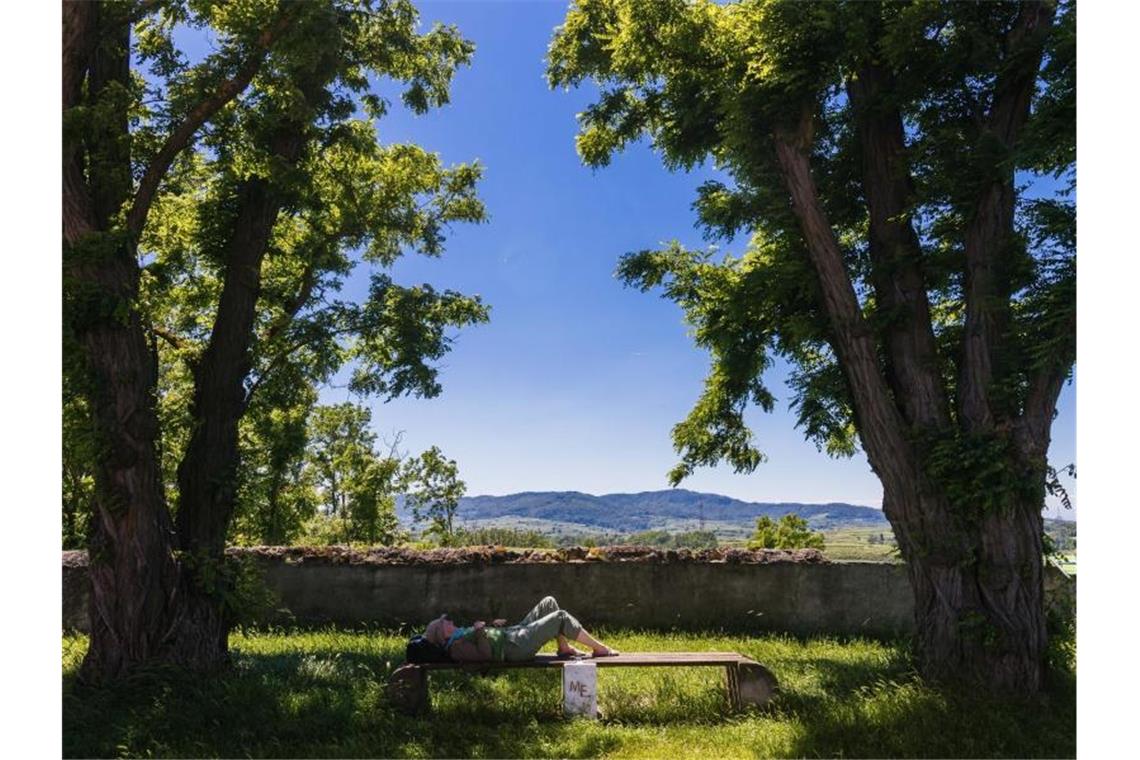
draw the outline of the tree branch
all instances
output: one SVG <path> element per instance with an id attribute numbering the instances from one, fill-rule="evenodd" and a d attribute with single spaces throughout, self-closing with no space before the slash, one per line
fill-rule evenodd
<path id="1" fill-rule="evenodd" d="M 298 3 L 290 6 L 272 26 L 261 33 L 256 44 L 256 51 L 238 70 L 234 77 L 223 83 L 214 94 L 196 105 L 166 139 L 159 151 L 147 166 L 127 217 L 127 230 L 137 238 L 144 226 L 159 185 L 178 153 L 186 147 L 198 129 L 219 110 L 236 97 L 247 87 L 260 68 L 272 44 L 290 25 L 297 13 Z"/>
<path id="2" fill-rule="evenodd" d="M 152 325 L 150 329 L 154 335 L 161 338 L 172 347 L 179 350 L 186 347 L 186 342 L 179 336 L 157 325 Z"/>
<path id="3" fill-rule="evenodd" d="M 297 351 L 308 345 L 309 340 L 300 340 L 293 342 L 277 353 L 270 360 L 264 371 L 258 374 L 257 378 L 246 392 L 243 403 L 247 408 L 255 392 L 281 365 Z M 358 329 L 357 325 L 352 325 L 328 332 L 330 337 L 337 337 L 353 333 Z"/>
<path id="4" fill-rule="evenodd" d="M 998 359 L 1009 320 L 1010 281 L 1007 269 L 1008 249 L 1012 238 L 1015 195 L 1013 183 L 1014 167 L 1010 162 L 1000 161 L 994 166 L 995 176 L 981 189 L 965 235 L 965 289 L 966 311 L 959 382 L 959 416 L 966 431 L 988 430 L 994 425 L 995 411 L 990 404 L 990 385 L 1004 373 Z M 996 83 L 993 103 L 978 141 L 979 149 L 995 143 L 1007 156 L 1011 153 L 1027 120 L 1047 35 L 1051 25 L 1054 7 L 1048 2 L 1030 2 L 1022 5 L 1019 15 L 1006 40 L 1007 59 Z"/>
<path id="5" fill-rule="evenodd" d="M 777 130 L 774 136 L 777 159 L 807 246 L 810 262 L 816 273 L 822 299 L 822 306 L 831 327 L 831 342 L 845 375 L 860 435 L 873 468 L 883 481 L 888 491 L 905 492 L 914 470 L 913 456 L 904 436 L 904 422 L 894 403 L 879 367 L 875 342 L 869 326 L 863 316 L 834 233 L 823 209 L 810 169 L 813 112 L 806 108 L 798 125 L 790 130 Z"/>
<path id="6" fill-rule="evenodd" d="M 314 256 L 307 264 L 303 273 L 300 287 L 295 295 L 285 306 L 282 314 L 267 330 L 263 342 L 271 341 L 283 332 L 295 318 L 297 314 L 310 299 L 316 283 L 316 262 Z"/>
<path id="7" fill-rule="evenodd" d="M 297 294 L 286 306 L 283 315 L 271 325 L 262 341 L 264 343 L 270 342 L 284 331 L 308 301 L 316 284 L 316 266 L 314 258 L 308 264 L 302 278 L 302 284 Z M 286 358 L 305 345 L 301 342 L 293 345 L 281 352 L 272 359 L 264 372 L 259 373 L 256 379 L 246 392 L 243 401 L 243 408 L 248 408 L 255 392 Z"/>
<path id="8" fill-rule="evenodd" d="M 1059 395 L 1076 359 L 1076 309 L 1062 325 L 1062 345 L 1053 362 L 1041 368 L 1031 379 L 1020 424 L 1025 437 L 1021 441 L 1024 454 L 1043 456 L 1047 453 L 1051 427 Z"/>
<path id="9" fill-rule="evenodd" d="M 884 323 L 885 343 L 888 350 L 887 377 L 903 415 L 912 426 L 943 427 L 949 423 L 949 408 L 939 369 L 939 360 L 931 319 L 929 302 L 921 265 L 922 248 L 908 212 L 915 196 L 906 157 L 903 125 L 899 110 L 884 101 L 894 83 L 888 70 L 868 63 L 847 84 L 848 95 L 855 111 L 863 165 L 862 183 L 869 213 L 869 248 L 876 302 Z"/>

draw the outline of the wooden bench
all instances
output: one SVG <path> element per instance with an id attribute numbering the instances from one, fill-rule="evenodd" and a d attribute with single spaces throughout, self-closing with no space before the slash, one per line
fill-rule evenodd
<path id="1" fill-rule="evenodd" d="M 599 668 L 616 667 L 676 667 L 709 666 L 725 668 L 726 692 L 730 709 L 735 711 L 746 705 L 762 706 L 772 698 L 778 689 L 777 679 L 767 668 L 755 661 L 736 653 L 726 652 L 670 652 L 666 653 L 624 653 L 611 657 L 570 660 L 559 659 L 554 655 L 538 655 L 533 660 L 517 662 L 452 663 L 405 664 L 396 669 L 389 678 L 387 689 L 388 699 L 402 712 L 412 715 L 421 714 L 430 710 L 428 676 L 430 672 L 442 670 L 460 670 L 474 672 L 522 668 L 561 668 L 568 662 L 592 662 Z"/>

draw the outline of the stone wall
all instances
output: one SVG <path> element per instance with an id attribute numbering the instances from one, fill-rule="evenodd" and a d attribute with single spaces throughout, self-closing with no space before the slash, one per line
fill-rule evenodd
<path id="1" fill-rule="evenodd" d="M 662 629 L 669 627 L 845 635 L 894 636 L 912 631 L 913 603 L 904 565 L 864 562 L 824 562 L 816 555 L 767 555 L 758 560 L 712 554 L 704 558 L 655 555 L 649 560 L 572 559 L 568 561 L 497 561 L 476 555 L 474 561 L 375 561 L 375 556 L 346 553 L 331 555 L 299 550 L 266 550 L 245 552 L 256 557 L 283 610 L 271 622 L 418 625 L 445 611 L 460 620 L 521 617 L 541 597 L 551 594 L 586 625 Z M 64 626 L 86 630 L 88 593 L 85 554 L 69 552 L 64 557 Z"/>

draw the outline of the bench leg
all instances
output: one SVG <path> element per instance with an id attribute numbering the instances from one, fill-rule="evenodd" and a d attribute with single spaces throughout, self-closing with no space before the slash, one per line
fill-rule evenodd
<path id="1" fill-rule="evenodd" d="M 739 675 L 737 665 L 733 664 L 726 666 L 725 670 L 726 682 L 726 693 L 728 702 L 729 710 L 734 712 L 740 709 L 741 705 L 739 682 Z"/>
<path id="2" fill-rule="evenodd" d="M 395 670 L 390 677 L 387 684 L 386 690 L 389 701 L 401 712 L 408 715 L 419 715 L 430 711 L 430 702 L 428 690 L 428 679 L 426 669 L 413 664 L 405 664 Z"/>
<path id="3" fill-rule="evenodd" d="M 778 682 L 775 676 L 766 668 L 758 663 L 745 662 L 728 668 L 736 671 L 736 690 L 738 705 L 761 707 L 771 700 L 778 690 Z"/>

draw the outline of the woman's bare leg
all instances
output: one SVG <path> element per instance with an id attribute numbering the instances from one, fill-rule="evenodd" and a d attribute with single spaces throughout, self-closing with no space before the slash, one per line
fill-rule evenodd
<path id="1" fill-rule="evenodd" d="M 616 655 L 620 653 L 616 650 L 611 648 L 594 638 L 583 628 L 579 632 L 576 638 L 577 641 L 590 647 L 593 651 L 594 656 L 601 656 Z"/>
<path id="2" fill-rule="evenodd" d="M 566 654 L 579 654 L 580 651 L 570 645 L 567 638 L 560 633 L 557 637 L 557 648 L 559 653 Z"/>

